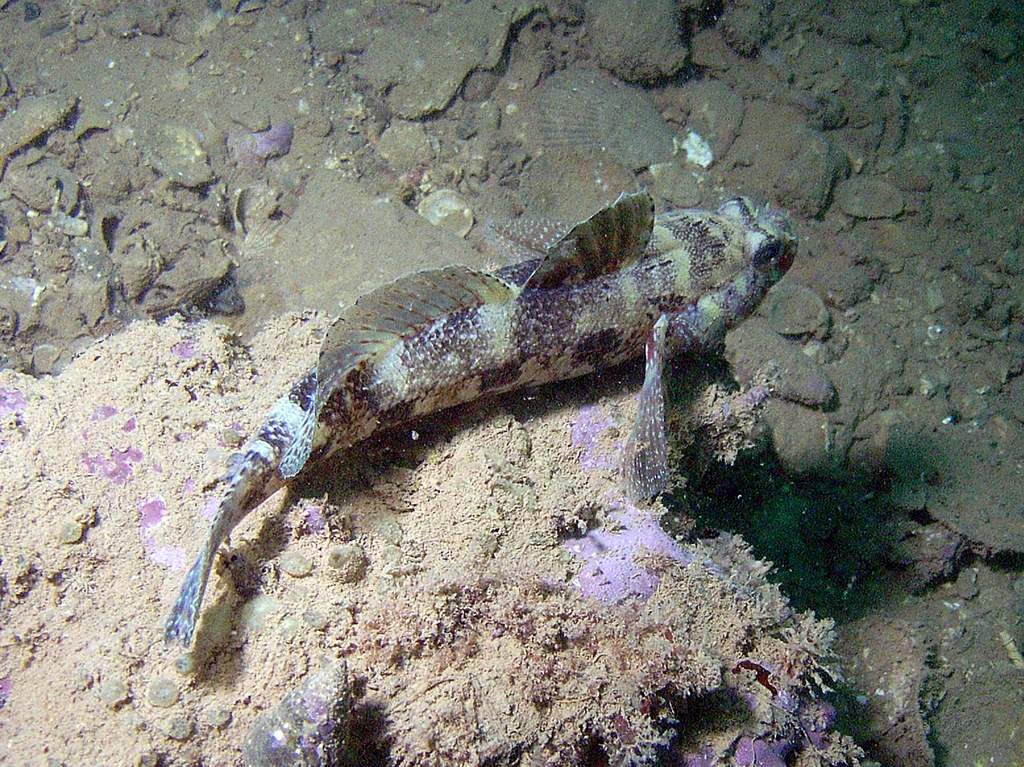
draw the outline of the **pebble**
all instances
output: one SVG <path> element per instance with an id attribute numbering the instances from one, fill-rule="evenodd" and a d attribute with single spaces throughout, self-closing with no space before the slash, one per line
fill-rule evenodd
<path id="1" fill-rule="evenodd" d="M 264 627 L 269 616 L 278 609 L 278 601 L 268 595 L 259 595 L 247 602 L 240 611 L 240 617 L 243 627 L 250 632 L 256 632 Z"/>
<path id="2" fill-rule="evenodd" d="M 221 729 L 227 726 L 231 722 L 232 716 L 230 709 L 218 706 L 210 706 L 204 710 L 201 716 L 201 722 L 205 725 L 217 729 Z"/>
<path id="3" fill-rule="evenodd" d="M 650 166 L 650 171 L 654 178 L 654 191 L 657 196 L 678 207 L 693 207 L 699 205 L 701 198 L 701 182 L 697 174 L 680 166 L 678 162 L 672 161 L 663 163 L 656 163 Z"/>
<path id="4" fill-rule="evenodd" d="M 280 564 L 285 573 L 293 577 L 298 578 L 308 576 L 312 571 L 312 563 L 308 557 L 301 553 L 296 551 L 285 551 L 280 558 Z"/>
<path id="5" fill-rule="evenodd" d="M 62 350 L 53 344 L 45 343 L 41 343 L 34 348 L 32 358 L 32 368 L 35 373 L 43 375 L 49 374 L 53 372 L 56 364 L 61 355 Z"/>
<path id="6" fill-rule="evenodd" d="M 791 336 L 813 335 L 818 338 L 824 338 L 828 333 L 831 317 L 822 299 L 810 288 L 791 281 L 784 281 L 774 287 L 767 297 L 763 312 L 770 326 L 779 334 Z"/>
<path id="7" fill-rule="evenodd" d="M 215 176 L 209 164 L 207 152 L 203 147 L 199 135 L 195 130 L 182 125 L 172 124 L 163 124 L 150 131 L 147 136 L 146 155 L 148 163 L 162 175 L 172 181 L 186 187 L 198 187 L 212 182 Z"/>
<path id="8" fill-rule="evenodd" d="M 380 135 L 378 150 L 381 156 L 391 165 L 402 170 L 413 168 L 422 163 L 426 163 L 433 159 L 434 153 L 428 136 L 420 123 L 396 120 Z"/>
<path id="9" fill-rule="evenodd" d="M 280 632 L 282 637 L 287 640 L 294 639 L 299 633 L 302 627 L 301 621 L 297 618 L 293 616 L 286 616 L 280 623 Z"/>
<path id="10" fill-rule="evenodd" d="M 151 681 L 147 693 L 147 701 L 153 706 L 163 708 L 172 706 L 177 702 L 179 695 L 179 691 L 177 685 L 171 680 L 163 677 L 159 677 Z"/>
<path id="11" fill-rule="evenodd" d="M 835 199 L 841 210 L 851 216 L 864 219 L 894 218 L 903 212 L 905 205 L 905 196 L 900 190 L 883 180 L 866 177 L 855 176 L 840 183 L 835 190 Z"/>
<path id="12" fill-rule="evenodd" d="M 171 739 L 179 741 L 184 741 L 189 739 L 193 732 L 193 725 L 190 719 L 180 716 L 175 716 L 166 723 L 165 728 L 165 732 Z"/>
<path id="13" fill-rule="evenodd" d="M 74 520 L 69 520 L 60 524 L 57 533 L 58 540 L 61 544 L 70 545 L 78 543 L 82 540 L 84 533 L 84 527 L 81 522 Z"/>
<path id="14" fill-rule="evenodd" d="M 244 442 L 244 436 L 237 431 L 229 427 L 226 427 L 221 430 L 220 437 L 226 446 L 234 448 L 238 447 Z"/>
<path id="15" fill-rule="evenodd" d="M 324 630 L 329 624 L 329 620 L 324 614 L 314 610 L 308 610 L 303 613 L 303 618 L 310 627 L 316 630 Z"/>
<path id="16" fill-rule="evenodd" d="M 174 664 L 175 670 L 182 675 L 190 675 L 194 673 L 196 669 L 195 657 L 192 652 L 184 652 L 175 659 Z"/>
<path id="17" fill-rule="evenodd" d="M 465 237 L 471 229 L 475 221 L 474 213 L 466 201 L 456 191 L 449 189 L 440 189 L 424 197 L 417 206 L 417 212 L 432 224 L 446 229 L 461 237 Z"/>
<path id="18" fill-rule="evenodd" d="M 58 94 L 50 94 L 45 96 L 24 99 L 19 102 L 16 110 L 0 121 L 0 161 L 10 155 L 60 126 L 76 106 L 78 99 Z"/>
<path id="19" fill-rule="evenodd" d="M 128 700 L 129 696 L 129 691 L 127 685 L 119 675 L 114 675 L 105 679 L 100 686 L 99 691 L 99 695 L 101 702 L 109 708 L 116 708 Z"/>
<path id="20" fill-rule="evenodd" d="M 328 564 L 335 572 L 336 577 L 344 583 L 355 583 L 364 578 L 368 563 L 366 556 L 360 544 L 350 543 L 336 546 L 328 552 Z"/>

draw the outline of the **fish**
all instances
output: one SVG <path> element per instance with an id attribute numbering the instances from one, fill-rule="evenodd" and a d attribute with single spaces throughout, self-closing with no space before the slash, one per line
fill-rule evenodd
<path id="1" fill-rule="evenodd" d="M 414 273 L 362 296 L 335 320 L 324 337 L 317 362 L 276 403 L 263 424 L 229 461 L 216 511 L 204 543 L 186 577 L 165 625 L 165 640 L 190 646 L 216 553 L 239 522 L 277 490 L 314 469 L 324 458 L 352 447 L 381 430 L 485 396 L 578 377 L 645 355 L 645 371 L 636 417 L 622 453 L 621 479 L 626 496 L 637 501 L 653 498 L 666 487 L 668 476 L 663 380 L 664 360 L 674 355 L 707 353 L 721 345 L 726 330 L 748 316 L 793 263 L 798 241 L 790 217 L 783 211 L 745 197 L 730 198 L 715 210 L 674 209 L 656 215 L 653 197 L 641 191 L 621 195 L 615 202 L 573 226 L 545 225 L 543 238 L 512 229 L 508 243 L 516 253 L 532 255 L 490 273 L 459 265 Z"/>

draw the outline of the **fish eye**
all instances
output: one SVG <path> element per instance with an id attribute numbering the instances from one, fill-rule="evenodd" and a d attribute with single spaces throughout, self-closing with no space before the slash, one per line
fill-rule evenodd
<path id="1" fill-rule="evenodd" d="M 770 265 L 774 265 L 778 263 L 781 254 L 782 244 L 778 239 L 769 239 L 759 247 L 754 256 L 754 263 L 759 266 Z"/>

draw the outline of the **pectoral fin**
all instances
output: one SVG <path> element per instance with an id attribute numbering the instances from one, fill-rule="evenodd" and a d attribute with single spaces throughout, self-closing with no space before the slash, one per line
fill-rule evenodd
<path id="1" fill-rule="evenodd" d="M 661 315 L 655 324 L 646 345 L 646 360 L 645 379 L 640 394 L 636 418 L 623 452 L 621 470 L 625 494 L 632 501 L 636 502 L 650 499 L 664 490 L 668 481 L 667 441 L 663 376 L 668 315 Z"/>

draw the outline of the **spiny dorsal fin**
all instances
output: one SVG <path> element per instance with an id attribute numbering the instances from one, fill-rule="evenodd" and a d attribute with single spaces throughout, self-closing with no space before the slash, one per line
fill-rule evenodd
<path id="1" fill-rule="evenodd" d="M 641 258 L 650 239 L 654 221 L 654 201 L 647 192 L 621 194 L 615 202 L 574 227 L 557 243 L 548 250 L 544 260 L 530 277 L 525 286 L 531 288 L 548 288 L 577 283 L 619 270 Z"/>
<path id="2" fill-rule="evenodd" d="M 544 257 L 550 248 L 562 240 L 571 229 L 572 225 L 546 218 L 526 216 L 512 221 L 500 222 L 493 220 L 488 221 L 484 228 L 484 236 L 489 245 L 509 264 Z"/>
<path id="3" fill-rule="evenodd" d="M 361 297 L 335 321 L 324 340 L 317 368 L 316 413 L 345 375 L 361 364 L 377 358 L 399 341 L 412 335 L 441 317 L 459 310 L 511 300 L 518 290 L 493 275 L 456 265 L 412 274 L 380 287 Z"/>

